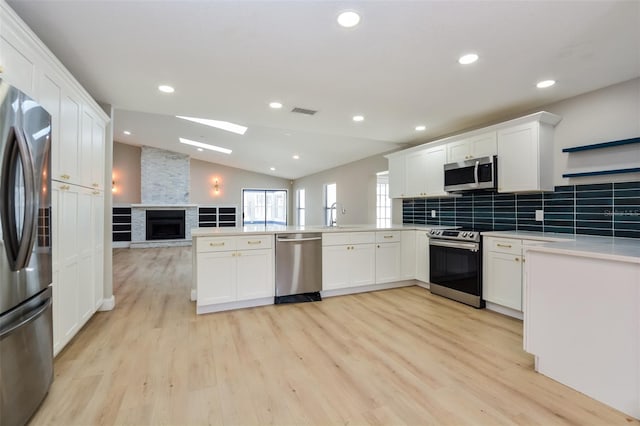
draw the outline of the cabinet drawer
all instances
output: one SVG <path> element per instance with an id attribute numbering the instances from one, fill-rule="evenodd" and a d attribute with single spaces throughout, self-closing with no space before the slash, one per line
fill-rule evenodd
<path id="1" fill-rule="evenodd" d="M 353 244 L 370 244 L 375 242 L 375 233 L 373 232 L 357 232 L 349 234 L 351 235 L 350 243 Z"/>
<path id="2" fill-rule="evenodd" d="M 268 249 L 272 247 L 273 235 L 265 236 L 258 235 L 254 236 L 238 237 L 237 239 L 237 243 L 236 250 L 241 250 Z"/>
<path id="3" fill-rule="evenodd" d="M 488 245 L 488 250 L 496 252 L 514 254 L 520 255 L 522 252 L 522 240 L 507 239 L 491 238 L 487 241 Z"/>
<path id="4" fill-rule="evenodd" d="M 350 238 L 351 233 L 341 232 L 332 232 L 330 233 L 323 233 L 322 238 L 322 245 L 325 246 L 346 245 L 351 243 L 351 236 Z"/>
<path id="5" fill-rule="evenodd" d="M 198 238 L 197 249 L 198 254 L 199 253 L 207 252 L 226 251 L 236 250 L 236 241 L 234 237 L 206 237 L 202 238 Z"/>
<path id="6" fill-rule="evenodd" d="M 377 243 L 400 242 L 401 240 L 401 231 L 389 231 L 387 232 L 376 232 L 376 241 Z"/>

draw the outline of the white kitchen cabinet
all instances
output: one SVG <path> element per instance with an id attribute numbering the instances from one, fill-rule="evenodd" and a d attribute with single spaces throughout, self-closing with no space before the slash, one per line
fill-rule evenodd
<path id="1" fill-rule="evenodd" d="M 498 130 L 497 135 L 498 159 L 498 192 L 506 192 L 550 191 L 554 190 L 553 179 L 553 126 L 538 120 L 531 122 L 517 125 Z"/>
<path id="2" fill-rule="evenodd" d="M 425 160 L 426 194 L 428 196 L 445 196 L 449 195 L 444 189 L 444 165 L 446 162 L 446 145 L 441 145 L 436 147 L 428 149 L 426 152 Z"/>
<path id="3" fill-rule="evenodd" d="M 405 231 L 402 231 L 401 236 L 401 280 L 408 280 L 416 278 L 416 255 L 415 257 L 416 249 L 416 231 L 412 230 Z"/>
<path id="4" fill-rule="evenodd" d="M 106 131 L 104 123 L 100 120 L 94 118 L 92 124 L 92 145 L 90 158 L 91 168 L 91 176 L 90 181 L 92 187 L 104 191 L 105 189 L 105 133 Z"/>
<path id="5" fill-rule="evenodd" d="M 78 273 L 78 285 L 79 289 L 78 298 L 78 307 L 80 315 L 80 321 L 82 325 L 89 319 L 94 312 L 95 308 L 94 290 L 95 292 L 94 280 L 95 276 L 93 266 L 95 248 L 93 244 L 92 220 L 93 206 L 93 195 L 89 189 L 83 188 L 78 188 L 78 211 L 76 227 L 78 234 L 78 262 L 79 266 Z"/>
<path id="6" fill-rule="evenodd" d="M 80 104 L 71 94 L 63 92 L 61 102 L 61 123 L 60 138 L 58 142 L 59 146 L 55 151 L 59 155 L 59 159 L 54 159 L 53 164 L 58 165 L 60 169 L 52 171 L 52 179 L 79 184 L 82 182 L 79 174 L 79 157 L 81 152 L 80 137 Z"/>
<path id="7" fill-rule="evenodd" d="M 196 261 L 194 265 L 196 278 L 197 300 L 198 313 L 211 312 L 247 306 L 253 306 L 250 301 L 259 300 L 255 305 L 273 303 L 273 298 L 275 294 L 275 282 L 273 266 L 273 253 L 272 244 L 273 236 L 264 236 L 246 237 L 214 237 L 198 238 L 196 242 Z M 244 302 L 250 302 L 246 305 L 233 305 Z"/>
<path id="8" fill-rule="evenodd" d="M 485 300 L 491 302 L 514 309 L 522 312 L 522 256 L 509 253 L 488 252 L 484 262 L 488 279 L 484 284 L 483 296 Z"/>
<path id="9" fill-rule="evenodd" d="M 416 248 L 415 252 L 416 274 L 416 280 L 426 283 L 429 283 L 429 244 L 428 231 L 415 231 L 416 235 L 416 242 L 415 244 Z"/>
<path id="10" fill-rule="evenodd" d="M 429 150 L 422 150 L 408 153 L 405 157 L 405 194 L 409 197 L 422 197 L 427 196 L 428 189 L 429 169 Z"/>
<path id="11" fill-rule="evenodd" d="M 91 229 L 93 233 L 92 244 L 93 242 L 93 273 L 94 277 L 93 281 L 94 285 L 94 312 L 100 308 L 104 299 L 104 192 L 92 189 L 92 220 Z"/>
<path id="12" fill-rule="evenodd" d="M 0 66 L 2 69 L 1 78 L 10 84 L 16 87 L 31 97 L 35 99 L 35 88 L 36 64 L 35 53 L 29 44 L 22 39 L 5 15 L 0 16 Z"/>
<path id="13" fill-rule="evenodd" d="M 337 232 L 323 234 L 322 250 L 323 256 L 322 268 L 323 272 L 323 290 L 331 290 L 375 284 L 376 263 L 375 238 L 375 232 Z"/>
<path id="14" fill-rule="evenodd" d="M 496 132 L 493 131 L 477 135 L 447 144 L 447 163 L 458 162 L 478 158 L 496 155 L 497 153 L 497 145 Z"/>
<path id="15" fill-rule="evenodd" d="M 401 248 L 402 231 L 381 231 L 376 233 L 376 248 L 375 263 L 376 265 L 375 280 L 376 284 L 399 281 L 402 280 L 402 257 Z"/>
<path id="16" fill-rule="evenodd" d="M 389 181 L 389 198 L 400 198 L 404 197 L 406 193 L 405 184 L 405 158 L 404 154 L 397 154 L 399 155 L 389 156 L 388 159 Z"/>

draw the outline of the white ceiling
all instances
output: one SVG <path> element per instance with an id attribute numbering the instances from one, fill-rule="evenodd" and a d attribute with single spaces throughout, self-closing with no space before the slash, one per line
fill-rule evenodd
<path id="1" fill-rule="evenodd" d="M 362 158 L 480 124 L 640 76 L 640 1 L 235 1 L 57 1 L 7 1 L 96 99 L 114 105 L 114 139 L 129 144 L 153 146 L 189 154 L 199 159 L 293 179 Z M 249 126 L 244 137 L 177 119 L 175 114 L 222 120 Z M 231 155 L 203 151 L 178 143 L 179 136 L 234 149 Z M 358 10 L 362 18 L 360 26 L 344 30 L 335 23 L 338 12 L 346 9 Z M 474 65 L 462 66 L 456 62 L 461 53 L 477 52 L 481 57 Z M 550 78 L 559 82 L 543 91 L 534 87 L 537 81 Z M 320 111 L 313 117 L 289 112 L 296 106 Z M 173 85 L 177 91 L 169 96 L 156 90 L 159 84 Z M 281 110 L 270 110 L 267 104 L 275 99 L 285 104 Z M 350 119 L 355 114 L 365 115 L 365 121 L 357 124 Z M 428 126 L 424 133 L 413 130 L 418 123 Z"/>

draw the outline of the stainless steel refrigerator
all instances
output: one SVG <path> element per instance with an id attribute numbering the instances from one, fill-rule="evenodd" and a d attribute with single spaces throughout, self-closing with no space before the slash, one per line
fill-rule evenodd
<path id="1" fill-rule="evenodd" d="M 22 425 L 27 422 L 45 398 L 53 379 L 52 295 L 50 284 L 52 282 L 50 167 L 51 117 L 45 110 L 22 92 L 0 80 L 0 321 L 0 422 L 1 426 Z"/>

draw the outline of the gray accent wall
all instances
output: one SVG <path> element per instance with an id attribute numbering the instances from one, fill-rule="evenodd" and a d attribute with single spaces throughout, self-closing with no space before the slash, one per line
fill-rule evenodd
<path id="1" fill-rule="evenodd" d="M 155 148 L 143 146 L 141 150 L 141 204 L 184 204 L 189 203 L 190 194 L 190 157 L 187 155 Z"/>

